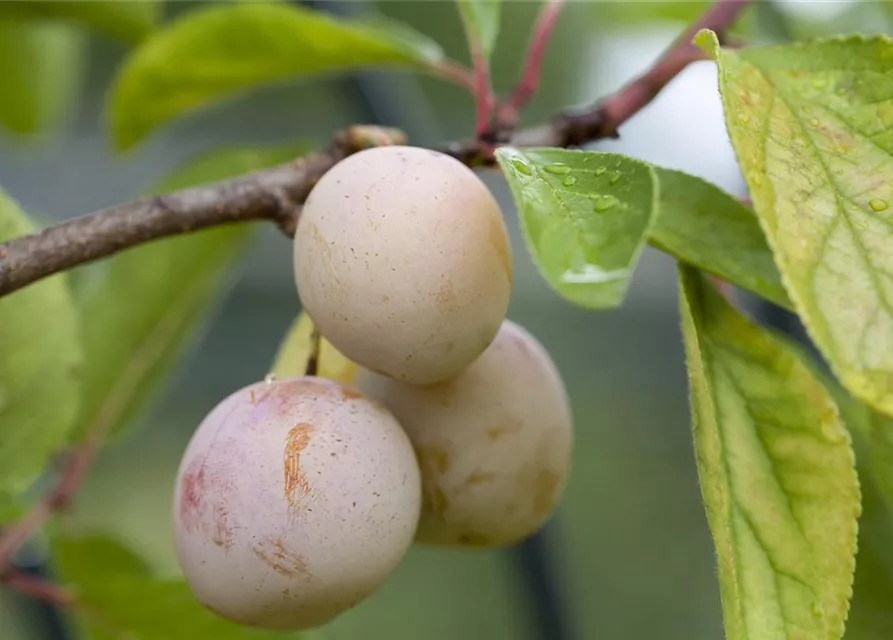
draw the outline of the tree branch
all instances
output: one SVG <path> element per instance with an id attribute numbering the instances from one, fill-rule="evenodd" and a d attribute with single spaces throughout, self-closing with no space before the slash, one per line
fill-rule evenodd
<path id="1" fill-rule="evenodd" d="M 0 245 L 0 296 L 8 294 L 50 275 L 115 254 L 120 251 L 152 240 L 223 224 L 260 220 L 273 221 L 288 235 L 293 235 L 301 205 L 318 179 L 341 159 L 356 151 L 376 145 L 405 143 L 405 136 L 396 130 L 357 125 L 336 136 L 330 148 L 283 165 L 249 174 L 235 179 L 138 200 L 65 221 L 36 233 L 12 239 Z M 644 107 L 691 62 L 702 59 L 701 52 L 689 42 L 698 30 L 708 28 L 722 35 L 751 0 L 717 0 L 658 60 L 652 68 L 620 89 L 617 93 L 585 109 L 560 113 L 549 122 L 508 136 L 507 143 L 517 147 L 534 146 L 572 147 L 617 135 L 618 128 Z M 475 139 L 449 144 L 442 150 L 470 166 L 493 165 L 492 155 Z"/>

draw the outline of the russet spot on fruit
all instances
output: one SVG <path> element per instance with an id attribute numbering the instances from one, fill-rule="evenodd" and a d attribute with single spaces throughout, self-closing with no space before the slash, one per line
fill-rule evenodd
<path id="1" fill-rule="evenodd" d="M 513 278 L 512 257 L 506 228 L 498 203 L 474 172 L 450 156 L 431 150 L 402 146 L 386 146 L 361 151 L 342 160 L 317 182 L 304 206 L 294 239 L 295 282 L 304 308 L 324 336 L 349 359 L 362 366 L 393 378 L 419 384 L 441 381 L 459 373 L 480 355 L 494 338 L 507 311 Z"/>
<path id="2" fill-rule="evenodd" d="M 558 503 L 569 473 L 573 434 L 572 416 L 562 379 L 545 349 L 529 332 L 507 319 L 493 343 L 470 367 L 455 378 L 433 385 L 415 386 L 360 369 L 352 384 L 360 391 L 380 401 L 398 418 L 414 444 L 422 469 L 424 500 L 417 541 L 439 545 L 508 546 L 535 532 L 545 522 Z"/>
<path id="3" fill-rule="evenodd" d="M 198 599 L 221 616 L 241 624 L 278 629 L 304 629 L 319 626 L 367 597 L 383 583 L 412 544 L 421 508 L 420 470 L 409 440 L 397 421 L 383 406 L 335 382 L 308 376 L 250 385 L 228 396 L 209 413 L 192 437 L 178 470 L 173 511 L 177 555 L 186 578 Z"/>

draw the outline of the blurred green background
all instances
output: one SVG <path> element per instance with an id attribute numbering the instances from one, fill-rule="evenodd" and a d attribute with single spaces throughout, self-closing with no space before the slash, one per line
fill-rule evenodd
<path id="1" fill-rule="evenodd" d="M 572 476 L 563 505 L 545 532 L 559 597 L 573 638 L 719 640 L 723 636 L 712 548 L 702 508 L 691 447 L 686 384 L 676 302 L 674 262 L 649 248 L 640 265 L 626 305 L 615 312 L 588 313 L 563 302 L 540 279 L 524 248 L 510 196 L 502 179 L 493 172 L 483 174 L 504 207 L 513 238 L 516 281 L 509 317 L 530 329 L 550 350 L 567 383 L 574 409 L 577 438 Z M 78 100 L 68 108 L 62 133 L 35 145 L 11 138 L 0 139 L 0 184 L 45 222 L 73 216 L 134 197 L 181 161 L 214 146 L 308 140 L 324 145 L 331 131 L 355 122 L 376 122 L 405 128 L 415 144 L 430 145 L 473 133 L 473 100 L 451 84 L 403 72 L 376 72 L 263 89 L 170 125 L 137 152 L 123 159 L 112 156 L 103 123 L 102 102 L 109 79 L 127 49 L 103 38 L 88 35 L 90 57 L 85 57 Z M 76 505 L 75 519 L 86 526 L 113 531 L 166 572 L 176 573 L 168 514 L 176 468 L 186 441 L 209 408 L 234 389 L 263 377 L 284 332 L 300 308 L 292 278 L 290 244 L 273 229 L 264 229 L 241 265 L 231 289 L 134 434 L 102 455 Z M 536 603 L 519 567 L 517 551 L 462 551 L 415 548 L 380 592 L 324 629 L 329 640 L 535 639 Z M 558 25 L 544 64 L 542 87 L 524 117 L 527 122 L 541 121 L 565 106 L 592 102 L 643 70 L 707 2 L 570 2 Z M 712 63 L 690 67 L 646 110 L 622 129 L 622 139 L 594 145 L 698 174 L 737 194 L 743 189 L 725 132 Z M 865 2 L 763 2 L 749 12 L 738 31 L 752 42 L 851 31 L 889 31 L 884 6 Z M 464 38 L 454 4 L 446 1 L 316 3 L 323 9 L 343 13 L 376 11 L 404 21 L 437 39 L 452 57 L 467 61 Z M 506 2 L 493 70 L 497 89 L 507 90 L 517 78 L 537 2 Z M 0 595 L 0 639 L 31 639 L 29 613 L 17 597 Z M 168 17 L 193 8 L 195 2 L 171 2 L 165 7 Z"/>

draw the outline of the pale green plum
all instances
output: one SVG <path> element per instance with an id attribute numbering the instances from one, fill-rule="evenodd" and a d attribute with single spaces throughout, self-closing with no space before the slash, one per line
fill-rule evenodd
<path id="1" fill-rule="evenodd" d="M 406 430 L 418 455 L 422 471 L 424 499 L 417 539 L 421 543 L 494 547 L 512 545 L 538 530 L 553 512 L 560 499 L 569 474 L 573 437 L 572 415 L 563 382 L 549 354 L 529 332 L 507 319 L 493 343 L 467 370 L 451 380 L 424 386 L 410 385 L 360 368 L 352 385 L 389 408 Z"/>
<path id="2" fill-rule="evenodd" d="M 366 368 L 394 378 L 420 384 L 437 382 L 454 376 L 472 363 L 493 340 L 507 311 L 513 279 L 512 256 L 506 227 L 500 208 L 487 187 L 474 172 L 450 156 L 432 150 L 402 146 L 384 146 L 352 154 L 328 171 L 313 188 L 304 206 L 294 239 L 294 264 L 297 289 L 304 308 L 324 337 L 349 359 Z"/>
<path id="3" fill-rule="evenodd" d="M 305 377 L 253 384 L 228 396 L 209 413 L 191 438 L 177 474 L 173 514 L 176 550 L 183 572 L 197 598 L 220 616 L 241 624 L 274 629 L 295 630 L 318 627 L 368 597 L 388 578 L 413 542 L 421 507 L 420 471 L 411 444 L 396 420 L 383 406 L 334 381 Z"/>

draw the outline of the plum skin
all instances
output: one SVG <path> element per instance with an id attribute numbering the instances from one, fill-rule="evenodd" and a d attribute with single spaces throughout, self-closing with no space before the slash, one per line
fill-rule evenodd
<path id="1" fill-rule="evenodd" d="M 379 404 L 334 381 L 305 377 L 252 384 L 229 395 L 208 414 L 189 441 L 177 475 L 173 512 L 176 549 L 181 568 L 196 597 L 218 615 L 244 625 L 275 629 L 301 630 L 320 626 L 372 594 L 387 578 L 411 546 L 421 507 L 421 482 L 417 461 L 407 436 L 390 413 Z"/>
<path id="2" fill-rule="evenodd" d="M 418 384 L 434 383 L 457 374 L 478 357 L 494 338 L 507 311 L 513 280 L 512 254 L 506 226 L 498 203 L 476 173 L 450 156 L 432 150 L 402 146 L 384 146 L 349 155 L 321 177 L 306 199 L 295 235 L 293 256 L 296 286 L 305 311 L 330 343 L 353 362 L 387 376 Z"/>
<path id="3" fill-rule="evenodd" d="M 570 470 L 573 441 L 573 418 L 564 384 L 548 353 L 532 334 L 507 319 L 493 343 L 468 369 L 455 378 L 433 385 L 417 386 L 389 379 L 361 368 L 351 384 L 361 392 L 383 403 L 400 421 L 416 449 L 422 471 L 424 497 L 417 542 L 440 546 L 502 547 L 514 544 L 538 530 L 553 512 L 561 498 Z"/>

